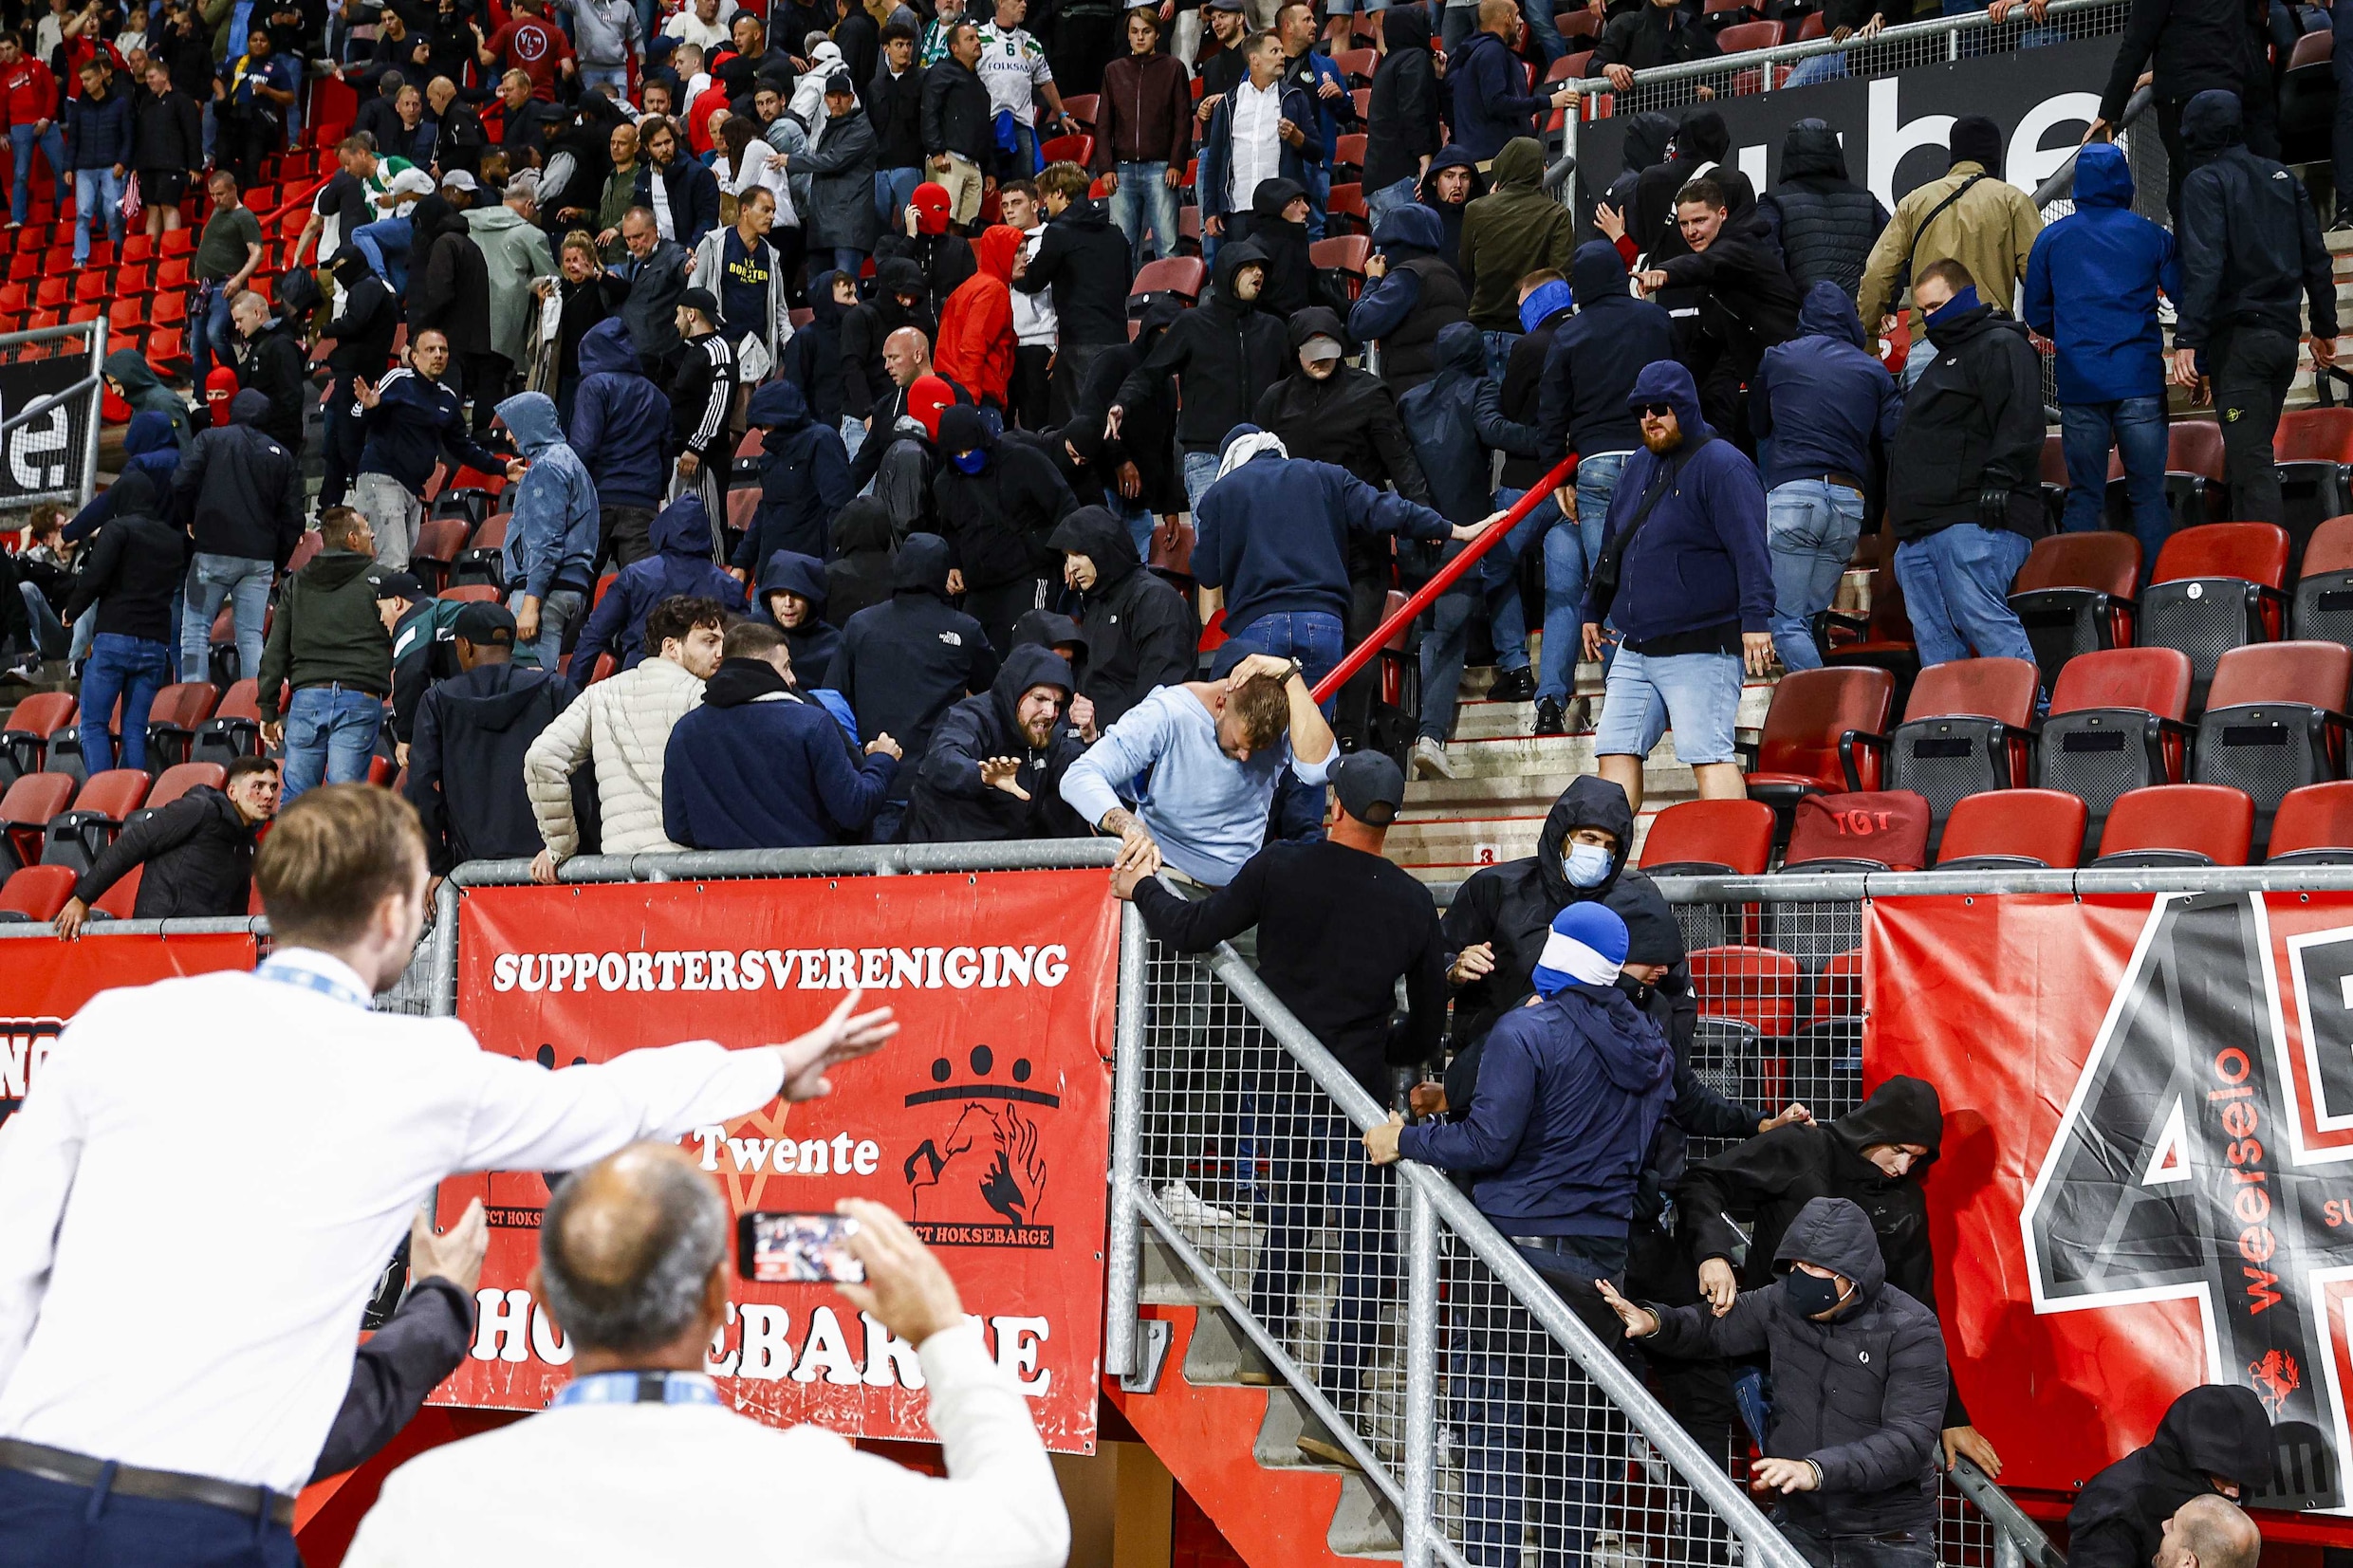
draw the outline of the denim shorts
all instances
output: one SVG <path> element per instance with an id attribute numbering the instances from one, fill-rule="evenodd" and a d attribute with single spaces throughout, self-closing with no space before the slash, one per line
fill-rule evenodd
<path id="1" fill-rule="evenodd" d="M 1688 766 L 1736 762 L 1735 723 L 1743 683 L 1743 662 L 1738 655 L 1709 653 L 1647 657 L 1621 647 L 1608 669 L 1603 712 L 1597 726 L 1595 754 L 1646 757 L 1671 726 L 1675 734 L 1677 761 Z"/>

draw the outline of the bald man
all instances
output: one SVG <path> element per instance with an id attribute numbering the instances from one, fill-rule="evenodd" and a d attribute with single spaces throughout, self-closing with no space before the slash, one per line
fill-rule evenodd
<path id="1" fill-rule="evenodd" d="M 569 1345 L 572 1379 L 543 1414 L 423 1454 L 392 1473 L 344 1559 L 354 1568 L 501 1559 L 619 1565 L 675 1560 L 681 1533 L 731 1542 L 730 1551 L 758 1564 L 956 1562 L 960 1568 L 1063 1568 L 1070 1543 L 1067 1518 L 1048 1459 L 1013 1374 L 997 1365 L 944 1267 L 894 1213 L 877 1203 L 845 1199 L 836 1208 L 858 1224 L 846 1245 L 864 1266 L 865 1283 L 834 1286 L 843 1301 L 795 1300 L 794 1329 L 820 1311 L 839 1312 L 865 1367 L 902 1367 L 911 1344 L 949 1474 L 927 1478 L 810 1425 L 778 1430 L 734 1412 L 707 1374 L 709 1350 L 725 1332 L 732 1286 L 730 1208 L 713 1179 L 675 1144 L 636 1143 L 565 1179 L 552 1196 L 540 1225 L 540 1262 L 527 1282 Z"/>
<path id="2" fill-rule="evenodd" d="M 2165 1521 L 2159 1547 L 2154 1558 L 2154 1568 L 2256 1568 L 2262 1540 L 2256 1525 L 2241 1508 L 2224 1497 L 2215 1495 L 2191 1499 Z"/>
<path id="3" fill-rule="evenodd" d="M 880 470 L 886 449 L 893 445 L 890 434 L 908 410 L 909 390 L 919 378 L 937 375 L 951 389 L 956 402 L 970 404 L 975 400 L 965 388 L 938 371 L 933 362 L 931 340 L 920 329 L 909 326 L 895 329 L 883 341 L 882 362 L 893 385 L 889 393 L 875 404 L 867 423 L 867 436 L 853 462 L 849 483 L 853 493 L 862 493 Z"/>

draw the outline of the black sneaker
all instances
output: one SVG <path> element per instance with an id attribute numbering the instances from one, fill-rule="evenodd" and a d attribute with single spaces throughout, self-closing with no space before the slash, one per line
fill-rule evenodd
<path id="1" fill-rule="evenodd" d="M 1547 697 L 1538 702 L 1533 731 L 1536 736 L 1562 735 L 1566 733 L 1565 714 L 1563 706 L 1558 699 Z"/>
<path id="2" fill-rule="evenodd" d="M 1501 702 L 1527 702 L 1534 697 L 1536 687 L 1535 678 L 1530 669 L 1523 668 L 1497 673 L 1488 694 L 1489 699 Z"/>

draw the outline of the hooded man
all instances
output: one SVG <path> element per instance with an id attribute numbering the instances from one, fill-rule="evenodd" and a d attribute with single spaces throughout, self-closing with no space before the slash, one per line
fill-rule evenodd
<path id="1" fill-rule="evenodd" d="M 169 513 L 164 496 L 146 472 L 131 469 L 115 483 L 122 492 L 117 511 L 78 563 L 73 589 L 60 618 L 69 625 L 86 612 L 95 611 L 95 635 L 78 692 L 81 757 L 89 775 L 114 767 L 115 741 L 108 729 L 120 715 L 121 756 L 126 768 L 145 767 L 146 726 L 153 700 L 173 673 L 171 605 L 182 585 L 188 556 L 187 535 L 163 520 Z"/>
<path id="2" fill-rule="evenodd" d="M 1487 194 L 1490 186 L 1484 171 L 1458 141 L 1445 146 L 1433 157 L 1418 185 L 1417 204 L 1428 208 L 1439 218 L 1443 242 L 1437 252 L 1449 267 L 1460 269 L 1459 241 L 1463 220 L 1469 203 Z"/>
<path id="3" fill-rule="evenodd" d="M 1058 347 L 1052 374 L 1058 403 L 1076 400 L 1102 357 L 1129 341 L 1125 295 L 1132 274 L 1126 237 L 1112 222 L 1103 203 L 1089 197 L 1086 175 L 1071 163 L 1052 164 L 1039 176 L 1040 199 L 1046 218 L 1024 263 L 1015 267 L 1011 287 L 1025 296 L 1048 294 Z M 1176 194 L 1163 188 L 1173 213 Z"/>
<path id="4" fill-rule="evenodd" d="M 852 414 L 844 405 L 841 356 L 841 335 L 844 319 L 858 304 L 856 276 L 836 270 L 817 272 L 808 282 L 809 321 L 796 330 L 787 349 L 783 372 L 800 387 L 811 417 L 837 425 L 851 454 L 864 436 L 863 414 Z"/>
<path id="5" fill-rule="evenodd" d="M 553 400 L 543 393 L 525 391 L 497 404 L 497 416 L 511 433 L 528 467 L 511 497 L 504 560 L 510 608 L 516 618 L 518 644 L 532 651 L 541 669 L 553 671 L 561 655 L 566 631 L 585 611 L 596 581 L 600 511 L 598 493 L 585 464 L 563 438 Z"/>
<path id="6" fill-rule="evenodd" d="M 1018 341 L 1013 323 L 1010 285 L 1023 236 L 1020 231 L 1001 223 L 984 231 L 973 244 L 978 268 L 953 292 L 942 305 L 935 361 L 939 373 L 1001 412 L 1006 411 Z"/>
<path id="7" fill-rule="evenodd" d="M 1624 1277 L 1629 1219 L 1643 1161 L 1672 1092 L 1673 1055 L 1658 1026 L 1615 984 L 1627 951 L 1626 923 L 1600 901 L 1564 908 L 1550 922 L 1531 975 L 1537 995 L 1498 1019 L 1482 1044 L 1481 1091 L 1460 1119 L 1430 1119 L 1407 1128 L 1398 1114 L 1362 1135 L 1368 1157 L 1378 1165 L 1406 1158 L 1472 1176 L 1472 1199 L 1528 1262 L 1565 1294 Z M 1587 1460 L 1594 1438 L 1558 1426 L 1562 1406 L 1532 1392 L 1552 1385 L 1548 1343 L 1530 1352 L 1525 1335 L 1502 1328 L 1492 1312 L 1472 1309 L 1462 1320 L 1465 1542 L 1473 1561 L 1500 1562 L 1531 1522 L 1547 1540 L 1582 1540 L 1584 1520 L 1601 1501 L 1600 1472 Z"/>
<path id="8" fill-rule="evenodd" d="M 1491 359 L 1499 370 L 1504 357 L 1492 340 L 1515 336 L 1521 331 L 1517 308 L 1518 280 L 1537 270 L 1568 271 L 1576 246 L 1575 224 L 1571 212 L 1540 186 L 1545 165 L 1542 143 L 1520 136 L 1502 146 L 1491 165 L 1494 189 L 1466 208 L 1460 245 L 1460 271 L 1470 290 L 1470 319 L 1491 337 Z"/>
<path id="9" fill-rule="evenodd" d="M 1105 437 L 1119 437 L 1125 406 L 1154 398 L 1176 378 L 1181 398 L 1176 427 L 1188 509 L 1197 512 L 1201 497 L 1217 476 L 1220 449 L 1229 430 L 1246 421 L 1264 391 L 1282 378 L 1287 358 L 1285 323 L 1255 307 L 1267 272 L 1264 255 L 1251 241 L 1241 241 L 1219 248 L 1210 297 L 1177 317 L 1119 389 L 1105 415 Z"/>
<path id="10" fill-rule="evenodd" d="M 1361 181 L 1378 245 L 1380 229 L 1390 212 L 1417 203 L 1416 189 L 1423 167 L 1445 142 L 1440 112 L 1443 90 L 1434 55 L 1430 18 L 1426 11 L 1414 7 L 1393 7 L 1379 16 L 1382 48 L 1372 81 L 1364 122 L 1366 136 Z"/>
<path id="11" fill-rule="evenodd" d="M 1984 116 L 1962 116 L 1955 121 L 1949 137 L 1949 173 L 1908 191 L 1872 248 L 1856 300 L 1867 334 L 1879 335 L 1884 316 L 1896 307 L 1898 278 L 1908 267 L 1915 287 L 1910 337 L 1917 344 L 1924 327 L 1917 286 L 1926 269 L 1939 260 L 1955 259 L 1974 281 L 1989 304 L 2007 312 L 2043 220 L 2029 194 L 2005 180 L 2001 128 Z M 1929 358 L 1916 353 L 1909 363 L 1922 363 Z"/>
<path id="12" fill-rule="evenodd" d="M 267 397 L 248 388 L 232 400 L 232 423 L 199 433 L 170 480 L 174 520 L 190 529 L 194 542 L 178 634 L 180 676 L 186 681 L 206 681 L 211 629 L 224 600 L 232 606 L 240 673 L 258 673 L 270 583 L 299 544 L 304 529 L 300 460 L 260 428 L 269 410 Z"/>
<path id="13" fill-rule="evenodd" d="M 1769 1251 L 1761 1233 L 1750 1254 L 1760 1277 L 1750 1290 L 1714 1304 L 1655 1308 L 1627 1301 L 1609 1286 L 1603 1289 L 1632 1339 L 1647 1350 L 1686 1357 L 1769 1355 L 1778 1396 L 1750 1476 L 1752 1490 L 1777 1495 L 1773 1521 L 1810 1562 L 1827 1564 L 1852 1554 L 1923 1568 L 1934 1562 L 1937 1512 L 1937 1419 L 1951 1385 L 1942 1337 L 1932 1307 L 1890 1282 L 1873 1227 L 1854 1203 L 1820 1195 L 1807 1201 Z"/>
<path id="14" fill-rule="evenodd" d="M 1748 393 L 1749 426 L 1769 459 L 1761 477 L 1767 489 L 1767 527 L 1774 581 L 1773 639 L 1783 668 L 1792 672 L 1821 667 L 1812 631 L 1812 618 L 1829 607 L 1861 533 L 1867 484 L 1877 455 L 1892 442 L 1904 414 L 1903 397 L 1887 371 L 1864 347 L 1864 335 L 1847 295 L 1826 279 L 1810 285 L 1800 311 L 1797 336 L 1766 351 Z"/>
<path id="15" fill-rule="evenodd" d="M 1752 204 L 1735 212 L 1727 190 L 1711 176 L 1691 180 L 1677 196 L 1676 215 L 1687 252 L 1642 270 L 1636 280 L 1646 295 L 1674 290 L 1688 294 L 1696 313 L 1685 337 L 1685 359 L 1700 385 L 1702 405 L 1712 423 L 1748 450 L 1753 443 L 1747 432 L 1743 393 L 1765 351 L 1795 335 L 1799 292 L 1783 268 L 1765 222 Z"/>
<path id="16" fill-rule="evenodd" d="M 1276 178 L 1262 181 L 1251 195 L 1249 215 L 1233 214 L 1228 230 L 1232 238 L 1250 240 L 1267 256 L 1267 277 L 1259 294 L 1259 309 L 1287 320 L 1309 306 L 1333 304 L 1311 257 L 1308 221 L 1313 212 L 1306 186 L 1291 179 Z"/>
<path id="17" fill-rule="evenodd" d="M 931 296 L 920 267 L 903 256 L 878 257 L 874 284 L 869 299 L 843 311 L 839 336 L 841 402 L 844 415 L 863 419 L 876 413 L 877 405 L 895 389 L 884 360 L 884 344 L 895 332 L 911 327 L 929 338 L 936 332 L 936 321 L 926 305 Z M 868 428 L 869 438 L 886 437 L 887 431 Z"/>
<path id="18" fill-rule="evenodd" d="M 913 786 L 902 836 L 910 843 L 1083 837 L 1087 830 L 1059 794 L 1063 776 L 1086 746 L 1063 721 L 1076 684 L 1070 662 L 1046 646 L 1024 644 L 1011 648 L 989 691 L 958 701 L 940 716 Z"/>
<path id="19" fill-rule="evenodd" d="M 2038 489 L 2044 428 L 2040 361 L 2021 324 L 1980 296 L 1962 264 L 1947 258 L 1931 264 L 1916 276 L 1913 289 L 1934 353 L 1911 388 L 1890 452 L 1885 526 L 1898 542 L 1894 564 L 1923 666 L 1974 655 L 2033 659 L 2032 646 L 2006 596 L 2034 540 L 2049 530 L 2048 514 Z"/>
<path id="20" fill-rule="evenodd" d="M 824 616 L 827 599 L 824 563 L 813 557 L 781 548 L 770 554 L 762 570 L 757 590 L 756 612 L 784 634 L 797 687 L 806 692 L 825 685 L 841 635 Z"/>
<path id="21" fill-rule="evenodd" d="M 792 551 L 823 561 L 831 554 L 827 529 L 832 519 L 852 498 L 848 455 L 836 427 L 811 417 L 800 388 L 787 378 L 763 384 L 750 399 L 750 424 L 765 428 L 759 463 L 760 502 L 731 563 L 745 574 L 779 551 Z M 808 665 L 796 648 L 795 656 L 806 673 Z"/>
<path id="22" fill-rule="evenodd" d="M 275 316 L 263 295 L 250 289 L 240 293 L 232 304 L 237 378 L 241 389 L 263 393 L 269 404 L 258 425 L 287 451 L 299 454 L 304 445 L 306 405 L 310 397 L 308 356 L 296 328 Z"/>
<path id="23" fill-rule="evenodd" d="M 1399 396 L 1435 375 L 1433 349 L 1436 333 L 1447 325 L 1469 321 L 1468 293 L 1450 257 L 1456 251 L 1436 211 L 1418 202 L 1394 206 L 1374 223 L 1374 252 L 1365 265 L 1367 285 L 1347 314 L 1348 332 L 1356 341 L 1380 342 L 1380 378 Z"/>
<path id="24" fill-rule="evenodd" d="M 1722 1313 L 1742 1284 L 1752 1290 L 1769 1283 L 1788 1233 L 1795 1231 L 1810 1201 L 1838 1198 L 1859 1206 L 1884 1259 L 1885 1278 L 1932 1313 L 1937 1312 L 1923 1177 L 1940 1150 L 1943 1116 L 1936 1086 L 1918 1079 L 1897 1075 L 1881 1083 L 1858 1109 L 1828 1123 L 1794 1123 L 1775 1128 L 1689 1169 L 1675 1194 L 1704 1301 Z M 1944 1455 L 1965 1454 L 1992 1476 L 2001 1466 L 1990 1444 L 1973 1428 L 1956 1385 L 1946 1394 L 1942 1416 Z M 1746 1264 L 1736 1272 L 1730 1259 L 1745 1244 Z M 1752 1236 L 1744 1242 L 1734 1218 L 1751 1223 Z"/>
<path id="25" fill-rule="evenodd" d="M 1703 420 L 1691 372 L 1673 360 L 1645 365 L 1626 400 L 1640 417 L 1644 450 L 1630 460 L 1613 492 L 1601 561 L 1589 576 L 1584 613 L 1585 656 L 1600 660 L 1605 620 L 1616 629 L 1620 649 L 1608 667 L 1603 709 L 1595 742 L 1601 774 L 1622 787 L 1632 807 L 1640 809 L 1643 761 L 1671 726 L 1678 759 L 1694 766 L 1702 799 L 1741 799 L 1746 795 L 1733 730 L 1744 672 L 1762 675 L 1770 665 L 1773 592 L 1762 486 L 1753 464 Z"/>
<path id="26" fill-rule="evenodd" d="M 624 322 L 616 319 L 599 323 L 583 337 L 580 352 L 583 376 L 569 426 L 573 448 L 585 458 L 599 502 L 598 565 L 609 560 L 623 569 L 651 554 L 650 525 L 662 501 L 667 476 L 664 448 L 671 410 L 668 400 L 646 376 Z"/>
<path id="27" fill-rule="evenodd" d="M 877 733 L 855 762 L 840 725 L 825 707 L 797 691 L 785 632 L 753 620 L 730 628 L 723 659 L 705 686 L 702 703 L 676 721 L 667 741 L 662 805 L 664 831 L 675 842 L 703 850 L 812 848 L 842 841 L 865 830 L 899 768 L 900 748 L 888 733 Z"/>
<path id="28" fill-rule="evenodd" d="M 852 498 L 835 517 L 829 533 L 833 555 L 824 567 L 826 620 L 839 630 L 859 611 L 886 601 L 891 595 L 896 541 L 887 507 L 871 497 Z M 825 672 L 813 672 L 822 680 Z"/>
<path id="29" fill-rule="evenodd" d="M 410 344 L 428 329 L 445 334 L 468 396 L 475 390 L 474 381 L 491 373 L 486 360 L 493 351 L 491 285 L 485 254 L 472 241 L 465 213 L 454 211 L 444 197 L 435 195 L 422 198 L 409 213 L 415 235 L 410 253 L 411 282 L 405 296 Z M 503 386 L 484 389 L 492 400 L 503 392 Z M 477 433 L 488 428 L 489 414 L 477 419 Z"/>
<path id="30" fill-rule="evenodd" d="M 1136 508 L 1147 514 L 1171 518 L 1187 505 L 1175 435 L 1179 410 L 1174 387 L 1163 381 L 1150 396 L 1124 407 L 1120 437 L 1101 439 L 1108 411 L 1129 376 L 1151 355 L 1170 326 L 1188 312 L 1183 301 L 1173 294 L 1161 294 L 1147 305 L 1133 341 L 1105 347 L 1078 389 L 1065 433 L 1084 425 L 1100 438 L 1099 456 L 1089 459 L 1115 475 L 1122 464 L 1132 464 L 1137 471 Z M 1138 554 L 1146 554 L 1150 541 L 1139 542 Z"/>
<path id="31" fill-rule="evenodd" d="M 900 544 L 893 564 L 893 591 L 887 601 L 851 615 L 843 628 L 831 668 L 821 683 L 849 700 L 861 734 L 891 733 L 917 758 L 927 754 L 933 729 L 948 708 L 969 694 L 988 691 L 1000 663 L 978 621 L 949 605 L 952 547 L 938 536 L 917 532 Z M 893 784 L 874 821 L 871 837 L 878 843 L 894 842 L 916 770 L 907 768 Z"/>
<path id="32" fill-rule="evenodd" d="M 1079 691 L 1095 705 L 1097 726 L 1107 729 L 1154 690 L 1188 680 L 1194 669 L 1197 631 L 1192 613 L 1178 591 L 1145 568 L 1124 526 L 1105 508 L 1090 507 L 1073 510 L 1058 524 L 1048 543 L 1063 553 L 1063 580 L 1074 596 L 1089 646 L 1089 658 Z"/>
<path id="33" fill-rule="evenodd" d="M 451 643 L 458 673 L 435 683 L 424 694 L 416 711 L 404 790 L 425 828 L 429 869 L 437 877 L 468 860 L 530 858 L 542 847 L 524 776 L 524 758 L 532 743 L 570 701 L 574 691 L 552 671 L 515 663 L 516 629 L 514 615 L 495 603 L 463 605 L 455 618 Z"/>
<path id="34" fill-rule="evenodd" d="M 2231 93 L 2206 90 L 2193 98 L 2181 115 L 2192 167 L 2182 185 L 2177 232 L 2183 284 L 2174 339 L 2174 383 L 2189 387 L 2208 378 L 2223 436 L 2231 518 L 2282 523 L 2279 479 L 2270 453 L 2282 402 L 2296 371 L 2300 293 L 2309 302 L 2308 347 L 2314 364 L 2325 370 L 2335 363 L 2338 323 L 2331 260 L 2302 182 L 2243 144 L 2239 105 Z"/>
<path id="35" fill-rule="evenodd" d="M 1634 72 L 1716 57 L 1721 52 L 1712 32 L 1696 17 L 1681 10 L 1675 0 L 1645 0 L 1640 6 L 1612 17 L 1602 30 L 1586 67 L 1587 76 L 1605 76 L 1621 93 L 1632 86 Z"/>
<path id="36" fill-rule="evenodd" d="M 384 276 L 375 270 L 360 249 L 348 249 L 332 266 L 338 292 L 334 313 L 321 333 L 334 341 L 325 359 L 333 377 L 323 412 L 323 476 L 319 501 L 321 508 L 343 504 L 359 464 L 364 430 L 353 412 L 354 384 L 359 378 L 380 378 L 389 361 L 392 342 L 402 323 L 402 305 Z"/>
<path id="37" fill-rule="evenodd" d="M 2069 478 L 2064 523 L 2068 532 L 2103 528 L 2108 454 L 2112 445 L 2122 459 L 2135 532 L 2142 544 L 2143 581 L 2172 528 L 2166 491 L 2166 365 L 2158 311 L 2158 291 L 2177 302 L 2185 296 L 2175 239 L 2164 228 L 2131 212 L 2135 186 L 2124 152 L 2110 142 L 2091 142 L 2078 152 L 2073 177 L 2074 211 L 2039 232 L 2029 253 L 2019 315 L 2033 330 L 2054 341 L 2063 445 Z"/>
<path id="38" fill-rule="evenodd" d="M 125 349 L 111 351 L 103 362 L 102 375 L 110 389 L 137 413 L 153 411 L 168 418 L 176 446 L 185 452 L 195 434 L 186 402 L 164 384 L 138 349 Z"/>
<path id="39" fill-rule="evenodd" d="M 2196 1499 L 2223 1497 L 2246 1505 L 2270 1489 L 2278 1441 L 2261 1397 L 2251 1388 L 2211 1384 L 2190 1388 L 2172 1402 L 2149 1443 L 2101 1471 L 2083 1486 L 2067 1518 L 2069 1568 L 2134 1568 L 2161 1559 L 2158 1550 L 2164 1525 L 2177 1510 Z"/>
<path id="40" fill-rule="evenodd" d="M 1851 301 L 1857 291 L 1869 252 L 1890 218 L 1875 194 L 1850 180 L 1838 133 L 1824 120 L 1810 118 L 1792 123 L 1785 140 L 1778 181 L 1770 193 L 1758 198 L 1758 208 L 1777 233 L 1787 270 L 1799 290 L 1809 290 L 1816 282 L 1828 281 Z M 2082 163 L 2078 161 L 2079 201 Z"/>
<path id="41" fill-rule="evenodd" d="M 1658 110 L 1646 110 L 1628 117 L 1621 148 L 1621 169 L 1606 188 L 1599 203 L 1616 210 L 1624 219 L 1634 212 L 1639 182 L 1643 173 L 1665 162 L 1678 127 L 1675 117 Z"/>
<path id="42" fill-rule="evenodd" d="M 978 409 L 960 403 L 940 411 L 938 450 L 942 461 L 932 489 L 941 533 L 954 551 L 955 578 L 964 596 L 966 611 L 978 620 L 1000 657 L 1010 650 L 1011 624 L 1024 611 L 1043 606 L 1058 563 L 1047 543 L 1055 525 L 1076 508 L 1076 500 L 1050 460 L 1031 445 L 999 440 Z"/>
<path id="43" fill-rule="evenodd" d="M 575 668 L 591 672 L 600 655 L 615 653 L 621 670 L 632 669 L 647 655 L 643 636 L 649 613 L 662 600 L 679 597 L 713 599 L 728 611 L 741 613 L 748 603 L 743 584 L 712 563 L 712 528 L 707 509 L 699 494 L 680 495 L 653 519 L 650 529 L 653 554 L 621 570 L 595 606 L 574 650 Z"/>

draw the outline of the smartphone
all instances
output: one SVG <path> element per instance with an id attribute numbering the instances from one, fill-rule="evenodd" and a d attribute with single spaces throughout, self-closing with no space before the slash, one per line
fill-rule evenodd
<path id="1" fill-rule="evenodd" d="M 861 1228 L 855 1219 L 831 1213 L 750 1211 L 739 1215 L 737 1230 L 738 1273 L 742 1279 L 766 1283 L 828 1282 L 864 1282 L 864 1265 L 849 1249 L 845 1242 Z"/>

